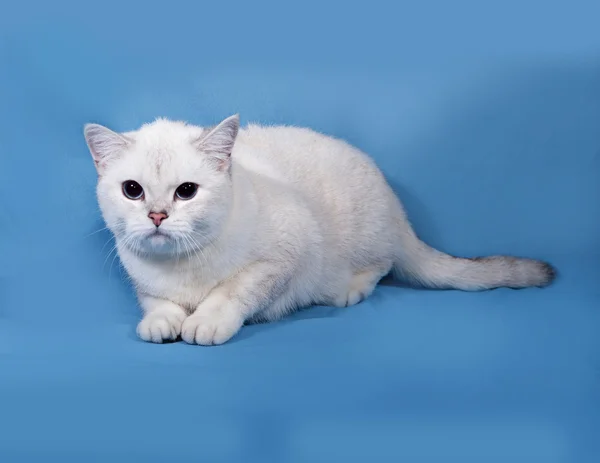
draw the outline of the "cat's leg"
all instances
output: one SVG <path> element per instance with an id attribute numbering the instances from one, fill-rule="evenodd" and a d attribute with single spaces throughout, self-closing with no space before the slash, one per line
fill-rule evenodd
<path id="1" fill-rule="evenodd" d="M 222 283 L 212 290 L 207 297 L 189 317 L 183 323 L 181 334 L 182 339 L 189 344 L 210 345 L 223 344 L 235 335 L 246 321 L 268 307 L 284 293 L 288 287 L 294 265 L 290 263 L 283 264 L 263 261 L 252 264 L 232 278 Z"/>
<path id="2" fill-rule="evenodd" d="M 138 298 L 144 313 L 144 317 L 138 325 L 137 329 L 137 333 L 140 338 L 145 341 L 157 343 L 161 343 L 165 341 L 174 340 L 181 334 L 181 326 L 187 315 L 183 308 L 170 301 L 140 294 Z"/>
<path id="3" fill-rule="evenodd" d="M 380 279 L 387 274 L 390 269 L 388 268 L 378 267 L 380 268 L 374 268 L 353 274 L 350 279 L 349 285 L 340 292 L 332 301 L 333 305 L 337 307 L 346 307 L 357 304 L 371 295 Z"/>

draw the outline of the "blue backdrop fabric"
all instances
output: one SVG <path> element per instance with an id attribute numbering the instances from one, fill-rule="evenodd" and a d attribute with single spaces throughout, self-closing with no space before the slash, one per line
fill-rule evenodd
<path id="1" fill-rule="evenodd" d="M 600 462 L 600 37 L 598 2 L 499 1 L 319 2 L 107 2 L 3 2 L 0 8 L 0 462 L 98 461 L 323 462 L 349 461 L 587 463 Z M 244 122 L 300 124 L 346 139 L 373 156 L 403 200 L 418 233 L 433 246 L 457 255 L 512 254 L 551 260 L 560 276 L 551 288 L 470 293 L 411 289 L 393 284 L 382 284 L 370 299 L 350 309 L 315 307 L 277 323 L 247 327 L 227 345 L 207 348 L 183 344 L 153 345 L 139 341 L 134 332 L 140 314 L 94 200 L 96 173 L 82 136 L 83 123 L 97 122 L 128 131 L 161 115 L 209 125 L 238 111 Z"/>

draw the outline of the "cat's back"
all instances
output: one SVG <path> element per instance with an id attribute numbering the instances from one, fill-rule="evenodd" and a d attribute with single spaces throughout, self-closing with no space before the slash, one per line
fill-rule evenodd
<path id="1" fill-rule="evenodd" d="M 320 133 L 308 128 L 289 126 L 270 126 L 250 125 L 240 131 L 233 154 L 236 161 L 250 170 L 303 187 L 310 186 L 319 190 L 324 187 L 330 190 L 333 184 L 342 187 L 353 184 L 357 187 L 356 182 L 370 181 L 373 175 L 379 176 L 379 172 L 372 160 L 359 150 L 342 140 Z"/>
<path id="2" fill-rule="evenodd" d="M 378 262 L 389 257 L 396 242 L 396 225 L 402 213 L 401 206 L 376 165 L 368 156 L 344 141 L 304 128 L 281 126 L 270 127 L 250 126 L 240 132 L 233 151 L 233 160 L 255 174 L 254 181 L 260 202 L 273 215 L 281 214 L 286 217 L 303 217 L 293 228 L 304 229 L 311 219 L 321 233 L 319 239 L 322 262 L 327 262 L 328 273 L 337 273 L 342 265 L 362 269 L 368 262 Z M 276 227 L 280 234 L 287 220 Z"/>

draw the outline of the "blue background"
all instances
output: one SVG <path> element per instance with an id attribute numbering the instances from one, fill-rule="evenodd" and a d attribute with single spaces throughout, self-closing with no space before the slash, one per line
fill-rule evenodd
<path id="1" fill-rule="evenodd" d="M 299 462 L 309 461 L 512 462 L 599 462 L 600 414 L 600 7 L 595 1 L 439 1 L 371 2 L 162 2 L 161 6 L 145 2 L 2 2 L 0 12 L 0 461 L 184 461 Z M 126 131 L 161 115 L 209 125 L 237 111 L 247 121 L 304 125 L 344 138 L 373 155 L 403 199 L 418 233 L 431 244 L 457 255 L 507 253 L 547 259 L 559 268 L 560 278 L 550 289 L 499 290 L 475 294 L 381 286 L 369 300 L 350 309 L 313 308 L 278 323 L 247 327 L 231 343 L 215 348 L 143 344 L 134 334 L 140 311 L 114 255 L 94 199 L 95 171 L 82 136 L 83 123 L 93 121 Z"/>

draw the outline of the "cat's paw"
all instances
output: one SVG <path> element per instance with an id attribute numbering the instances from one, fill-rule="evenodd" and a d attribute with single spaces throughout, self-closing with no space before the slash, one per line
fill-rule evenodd
<path id="1" fill-rule="evenodd" d="M 144 317 L 137 327 L 137 334 L 144 341 L 156 343 L 162 343 L 166 341 L 174 341 L 180 334 L 183 321 L 183 317 L 168 313 L 150 313 Z"/>
<path id="2" fill-rule="evenodd" d="M 340 307 L 348 307 L 357 304 L 370 296 L 373 292 L 378 281 L 381 276 L 381 272 L 375 271 L 367 271 L 354 275 L 350 283 L 350 287 L 345 290 L 332 300 L 333 306 Z"/>
<path id="3" fill-rule="evenodd" d="M 337 297 L 333 300 L 333 306 L 338 307 L 348 307 L 357 304 L 366 298 L 365 294 L 357 290 L 352 289 L 347 292 L 345 292 Z"/>
<path id="4" fill-rule="evenodd" d="M 208 345 L 219 345 L 225 343 L 230 339 L 239 331 L 243 324 L 243 320 L 239 315 L 232 313 L 218 312 L 207 314 L 194 314 L 188 317 L 183 323 L 181 332 L 181 336 L 184 341 L 189 344 Z"/>

